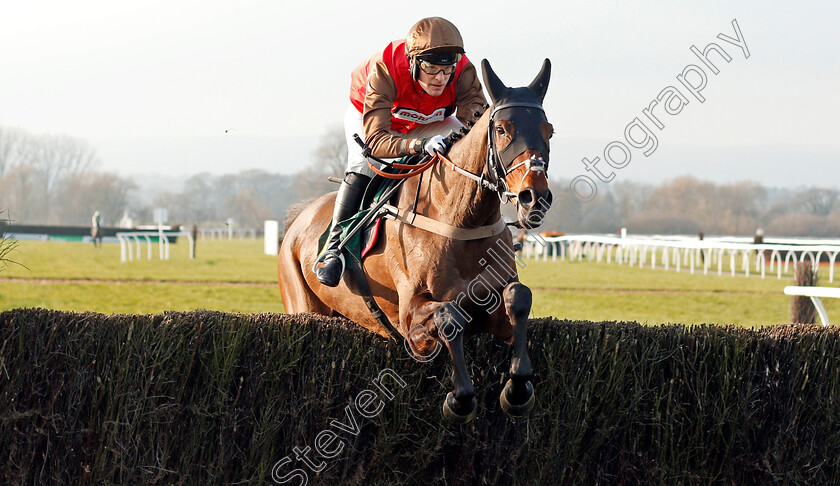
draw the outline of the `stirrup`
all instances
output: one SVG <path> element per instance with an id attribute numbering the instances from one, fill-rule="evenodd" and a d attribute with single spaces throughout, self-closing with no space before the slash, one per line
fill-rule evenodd
<path id="1" fill-rule="evenodd" d="M 344 252 L 339 250 L 327 250 L 320 255 L 316 260 L 313 265 L 311 270 L 313 274 L 317 274 L 317 265 L 325 260 L 328 255 L 332 255 L 339 259 L 342 264 L 341 271 L 341 275 L 343 275 L 346 268 L 346 263 L 345 259 Z"/>

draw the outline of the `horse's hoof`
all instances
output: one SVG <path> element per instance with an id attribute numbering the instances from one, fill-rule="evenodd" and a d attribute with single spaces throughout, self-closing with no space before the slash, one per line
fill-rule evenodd
<path id="1" fill-rule="evenodd" d="M 524 402 L 519 404 L 511 402 L 509 395 L 511 395 L 513 391 L 513 381 L 509 379 L 500 395 L 500 404 L 503 411 L 512 417 L 521 417 L 529 413 L 535 405 L 535 396 L 532 383 L 530 381 L 526 382 L 526 389 L 528 394 L 528 398 Z"/>
<path id="2" fill-rule="evenodd" d="M 463 413 L 456 412 L 450 405 L 450 401 L 456 404 L 458 403 L 454 396 L 453 392 L 449 392 L 443 403 L 443 414 L 446 419 L 452 422 L 462 424 L 469 422 L 475 418 L 477 410 L 477 401 L 475 397 L 472 398 L 469 404 L 469 411 L 459 411 Z"/>

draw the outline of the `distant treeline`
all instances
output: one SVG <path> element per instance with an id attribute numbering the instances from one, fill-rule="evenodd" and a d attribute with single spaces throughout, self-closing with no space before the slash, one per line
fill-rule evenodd
<path id="1" fill-rule="evenodd" d="M 22 130 L 0 127 L 0 209 L 6 210 L 5 217 L 16 223 L 66 225 L 90 224 L 94 211 L 99 210 L 105 220 L 117 220 L 129 203 L 128 195 L 133 186 L 132 182 L 117 175 L 96 171 L 101 163 L 93 147 L 85 141 L 61 135 L 33 135 Z"/>
<path id="2" fill-rule="evenodd" d="M 189 177 L 177 191 L 161 191 L 159 187 L 140 187 L 134 180 L 111 173 L 98 171 L 100 162 L 93 148 L 84 141 L 63 136 L 35 136 L 21 130 L 0 127 L 0 210 L 7 209 L 7 218 L 18 224 L 89 225 L 93 211 L 101 211 L 103 226 L 115 226 L 125 213 L 137 224 L 151 224 L 154 207 L 168 207 L 170 223 L 209 225 L 220 225 L 231 217 L 238 227 L 261 228 L 265 219 L 282 220 L 288 207 L 299 201 L 317 197 L 338 188 L 327 177 L 342 176 L 347 155 L 346 143 L 341 128 L 334 128 L 327 132 L 308 161 L 302 161 L 302 169 L 296 174 L 278 174 L 260 170 L 250 170 L 220 176 L 203 173 Z M 813 187 L 797 190 L 765 188 L 754 182 L 719 184 L 687 176 L 674 179 L 657 186 L 626 181 L 609 184 L 594 200 L 585 203 L 571 193 L 567 181 L 553 181 L 554 202 L 542 229 L 570 233 L 590 232 L 611 233 L 623 227 L 636 234 L 661 234 L 752 235 L 759 227 L 769 236 L 840 236 L 840 208 L 837 189 Z"/>
<path id="3" fill-rule="evenodd" d="M 706 235 L 752 235 L 761 228 L 767 236 L 799 236 L 832 237 L 840 236 L 840 204 L 837 204 L 839 192 L 835 189 L 814 187 L 795 190 L 774 188 L 770 189 L 749 181 L 727 184 L 718 184 L 688 176 L 684 176 L 656 185 L 628 181 L 611 183 L 591 201 L 583 202 L 570 191 L 568 182 L 561 182 L 551 185 L 556 190 L 555 201 L 545 223 L 544 228 L 570 233 L 612 233 L 623 227 L 634 234 L 697 234 L 702 232 Z"/>
<path id="4" fill-rule="evenodd" d="M 466 350 L 479 406 L 477 419 L 463 426 L 445 423 L 440 406 L 450 387 L 451 366 L 446 352 L 427 364 L 408 358 L 404 349 L 345 321 L 310 315 L 248 315 L 205 312 L 128 315 L 80 314 L 34 309 L 0 312 L 0 481 L 4 484 L 306 484 L 373 484 L 840 484 L 840 333 L 836 327 L 789 325 L 753 330 L 719 326 L 643 326 L 633 323 L 599 323 L 532 319 L 527 340 L 535 372 L 536 407 L 527 418 L 514 421 L 501 412 L 498 399 L 511 358 L 510 347 L 482 335 L 468 340 Z"/>

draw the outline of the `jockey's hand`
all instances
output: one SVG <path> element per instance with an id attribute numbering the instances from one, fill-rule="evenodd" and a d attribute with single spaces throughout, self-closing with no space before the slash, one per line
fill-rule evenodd
<path id="1" fill-rule="evenodd" d="M 424 148 L 425 152 L 431 156 L 434 156 L 436 152 L 445 153 L 447 148 L 445 140 L 443 136 L 439 135 L 435 135 L 435 136 L 424 139 Z"/>

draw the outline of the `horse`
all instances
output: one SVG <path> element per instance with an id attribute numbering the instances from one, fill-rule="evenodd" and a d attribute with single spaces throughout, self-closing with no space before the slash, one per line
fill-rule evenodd
<path id="1" fill-rule="evenodd" d="M 395 198 L 404 218 L 386 219 L 379 240 L 362 263 L 373 298 L 416 360 L 429 359 L 442 349 L 447 349 L 453 364 L 452 389 L 443 401 L 443 416 L 460 423 L 474 419 L 477 407 L 474 388 L 467 371 L 463 346 L 464 340 L 479 333 L 489 333 L 513 346 L 509 377 L 500 396 L 501 409 L 515 418 L 528 414 L 534 405 L 533 372 L 527 351 L 526 332 L 532 301 L 531 290 L 519 281 L 511 233 L 501 217 L 501 202 L 515 202 L 518 227 L 538 228 L 553 199 L 548 184 L 549 137 L 554 133 L 542 106 L 550 76 L 550 61 L 546 58 L 538 75 L 527 87 L 511 88 L 504 85 L 485 59 L 482 63 L 483 78 L 492 104 L 463 138 L 452 144 L 444 164 L 435 163 L 420 177 L 408 178 Z M 278 257 L 278 278 L 282 300 L 287 313 L 307 312 L 344 317 L 375 333 L 389 338 L 389 330 L 369 312 L 349 270 L 335 289 L 320 284 L 311 269 L 319 257 L 319 237 L 330 223 L 336 192 L 322 196 L 285 221 L 287 226 Z M 430 220 L 445 231 L 416 227 L 413 218 Z"/>

